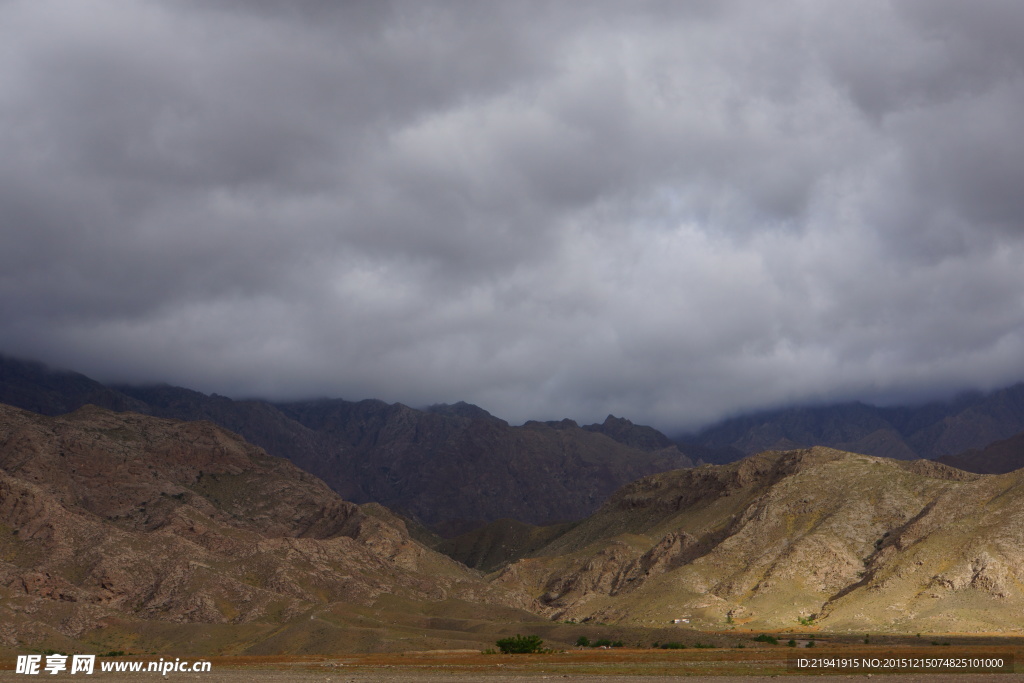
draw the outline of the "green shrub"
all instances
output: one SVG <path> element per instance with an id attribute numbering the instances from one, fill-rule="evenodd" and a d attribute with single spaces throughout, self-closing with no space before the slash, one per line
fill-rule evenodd
<path id="1" fill-rule="evenodd" d="M 761 642 L 768 643 L 774 645 L 778 645 L 778 639 L 768 634 L 762 634 L 752 640 L 756 642 Z"/>
<path id="2" fill-rule="evenodd" d="M 503 654 L 524 654 L 541 652 L 543 643 L 542 639 L 538 636 L 534 635 L 522 636 L 517 634 L 515 637 L 511 637 L 498 640 L 496 644 Z"/>
<path id="3" fill-rule="evenodd" d="M 790 639 L 787 643 L 788 648 L 789 647 L 796 647 L 797 645 L 796 641 L 794 639 Z"/>
<path id="4" fill-rule="evenodd" d="M 586 636 L 580 636 L 576 642 L 576 646 L 581 647 L 589 647 L 591 644 L 589 640 Z"/>
<path id="5" fill-rule="evenodd" d="M 702 649 L 710 649 L 716 647 L 712 644 L 695 643 L 693 647 L 695 648 Z"/>
<path id="6" fill-rule="evenodd" d="M 661 649 L 685 649 L 686 645 L 682 643 L 678 642 L 670 642 L 659 645 Z"/>

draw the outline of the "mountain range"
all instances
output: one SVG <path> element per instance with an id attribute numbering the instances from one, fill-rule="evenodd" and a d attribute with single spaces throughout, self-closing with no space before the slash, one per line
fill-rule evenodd
<path id="1" fill-rule="evenodd" d="M 695 455 L 694 447 L 703 448 L 699 457 L 708 462 L 726 462 L 766 450 L 782 450 L 820 445 L 855 452 L 898 459 L 934 459 L 980 449 L 995 441 L 1005 439 L 1024 431 L 1024 382 L 988 393 L 967 393 L 945 402 L 933 402 L 921 405 L 880 407 L 859 403 L 846 403 L 788 408 L 748 414 L 731 418 L 679 439 L 682 448 Z M 972 469 L 970 457 L 958 459 L 960 465 Z M 1016 467 L 1024 466 L 1023 460 Z"/>
<path id="2" fill-rule="evenodd" d="M 655 429 L 609 415 L 605 422 L 581 427 L 571 420 L 536 422 L 514 427 L 479 407 L 462 402 L 419 409 L 374 400 L 348 401 L 337 399 L 281 403 L 258 400 L 241 401 L 170 386 L 104 385 L 76 372 L 53 370 L 39 363 L 0 355 L 0 401 L 50 416 L 65 413 L 87 404 L 185 420 L 208 419 L 321 477 L 344 498 L 357 502 L 377 501 L 447 537 L 505 517 L 540 525 L 583 518 L 618 487 L 640 476 L 703 462 L 723 464 L 766 450 L 781 450 L 821 446 L 895 459 L 936 459 L 979 473 L 1007 472 L 1024 466 L 1024 440 L 1007 442 L 997 453 L 985 448 L 1024 432 L 1024 382 L 987 393 L 965 393 L 949 401 L 912 406 L 877 407 L 859 402 L 786 408 L 737 416 L 673 439 Z"/>
<path id="3" fill-rule="evenodd" d="M 975 474 L 927 460 L 899 461 L 824 448 L 764 452 L 733 463 L 674 470 L 643 477 L 617 490 L 594 514 L 576 522 L 544 527 L 501 519 L 445 542 L 452 557 L 466 553 L 491 572 L 486 576 L 418 542 L 403 520 L 376 503 L 357 505 L 343 500 L 322 481 L 208 421 L 182 421 L 89 406 L 55 417 L 0 405 L 0 649 L 121 650 L 207 654 L 313 653 L 473 647 L 526 627 L 567 645 L 592 625 L 603 633 L 688 640 L 731 630 L 1021 634 L 1024 628 L 1024 470 L 998 475 Z"/>
<path id="4" fill-rule="evenodd" d="M 106 386 L 77 373 L 52 370 L 38 363 L 0 356 L 0 401 L 42 414 L 60 415 L 86 404 L 181 420 L 209 420 L 322 479 L 345 499 L 358 503 L 378 502 L 415 521 L 412 527 L 419 534 L 421 524 L 448 537 L 497 519 L 514 518 L 528 523 L 547 524 L 581 518 L 594 511 L 616 488 L 645 475 L 695 464 L 659 431 L 610 416 L 604 423 L 582 427 L 569 420 L 511 426 L 480 408 L 466 404 L 436 405 L 422 410 L 376 400 L 348 401 L 337 399 L 284 403 L 256 400 L 240 401 L 172 386 Z"/>
<path id="5" fill-rule="evenodd" d="M 152 651 L 269 653 L 408 649 L 407 639 L 424 647 L 476 646 L 521 624 L 571 644 L 571 624 L 611 624 L 632 634 L 652 633 L 678 619 L 703 632 L 733 629 L 1016 633 L 1024 630 L 1024 471 L 1021 465 L 1021 386 L 914 408 L 877 408 L 859 404 L 787 410 L 729 420 L 682 445 L 709 457 L 778 445 L 727 464 L 695 463 L 664 433 L 619 417 L 583 427 L 570 420 L 511 425 L 473 404 L 441 404 L 420 409 L 373 400 L 241 401 L 170 386 L 109 386 L 35 363 L 0 357 L 0 403 L 0 427 L 0 649 L 43 644 L 65 649 L 147 647 Z M 930 454 L 980 443 L 936 461 L 912 459 L 921 448 Z M 894 459 L 829 447 L 830 443 L 902 456 Z"/>

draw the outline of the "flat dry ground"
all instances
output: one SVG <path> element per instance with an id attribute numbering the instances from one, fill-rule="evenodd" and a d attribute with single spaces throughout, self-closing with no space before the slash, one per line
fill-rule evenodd
<path id="1" fill-rule="evenodd" d="M 944 656 L 1017 655 L 1017 671 L 1024 671 L 1023 649 L 1014 647 L 962 647 L 942 648 L 826 645 L 811 651 L 769 646 L 740 649 L 674 650 L 579 650 L 541 655 L 483 655 L 477 652 L 442 652 L 311 657 L 213 657 L 211 673 L 169 673 L 165 680 L 200 680 L 236 683 L 331 681 L 350 683 L 391 683 L 424 681 L 428 683 L 482 681 L 489 683 L 514 683 L 566 680 L 599 683 L 666 683 L 686 676 L 687 680 L 720 683 L 775 680 L 796 675 L 787 669 L 788 658 L 795 656 L 824 655 L 884 657 Z M 971 673 L 913 673 L 883 674 L 872 672 L 871 679 L 905 682 L 1024 681 L 1024 673 L 981 674 Z M 81 680 L 98 682 L 158 679 L 160 674 L 97 673 Z M 817 681 L 846 681 L 869 678 L 867 672 L 814 676 Z M 14 672 L 13 661 L 5 659 L 0 681 L 26 681 L 34 679 Z M 54 676 L 42 674 L 48 680 L 71 678 L 65 673 Z"/>

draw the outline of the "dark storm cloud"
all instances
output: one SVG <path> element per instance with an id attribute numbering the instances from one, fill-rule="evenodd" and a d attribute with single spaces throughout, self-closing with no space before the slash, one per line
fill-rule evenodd
<path id="1" fill-rule="evenodd" d="M 414 404 L 468 399 L 510 419 L 572 417 L 590 422 L 612 412 L 673 430 L 753 407 L 831 399 L 907 400 L 1024 379 L 1023 183 L 1024 9 L 1016 2 L 793 3 L 115 2 L 0 2 L 0 316 L 0 348 L 115 380 L 164 380 L 233 395 L 378 397 Z"/>

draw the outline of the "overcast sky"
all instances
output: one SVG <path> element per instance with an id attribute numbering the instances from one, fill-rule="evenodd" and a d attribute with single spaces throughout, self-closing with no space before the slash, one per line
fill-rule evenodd
<path id="1" fill-rule="evenodd" d="M 378 398 L 414 405 L 467 400 L 509 420 L 574 418 L 586 424 L 612 413 L 674 432 L 749 409 L 834 400 L 909 401 L 1024 380 L 1024 2 L 908 1 L 426 2 L 0 0 L 0 351 L 67 367 L 106 381 L 164 381 L 231 396 Z"/>

